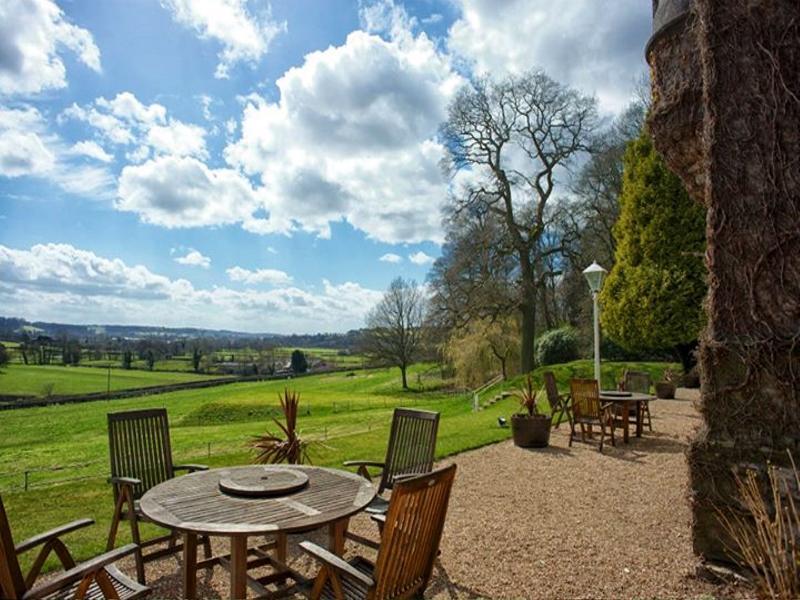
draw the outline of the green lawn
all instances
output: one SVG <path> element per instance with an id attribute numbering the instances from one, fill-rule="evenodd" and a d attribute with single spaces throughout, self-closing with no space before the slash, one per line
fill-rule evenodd
<path id="1" fill-rule="evenodd" d="M 360 458 L 378 460 L 383 459 L 393 407 L 408 406 L 438 411 L 442 414 L 436 455 L 442 457 L 508 438 L 511 430 L 497 426 L 497 416 L 508 416 L 517 409 L 515 399 L 508 398 L 483 411 L 473 413 L 471 397 L 452 394 L 428 375 L 424 390 L 401 391 L 397 368 L 338 373 L 287 380 L 238 384 L 143 397 L 0 412 L 0 487 L 17 539 L 73 519 L 89 516 L 98 520 L 96 527 L 69 535 L 70 545 L 81 559 L 102 551 L 111 511 L 111 491 L 105 482 L 108 461 L 106 423 L 106 412 L 149 407 L 167 407 L 170 417 L 173 450 L 176 462 L 199 462 L 217 466 L 251 463 L 252 455 L 246 445 L 252 436 L 272 428 L 270 418 L 278 404 L 277 394 L 287 386 L 301 393 L 299 425 L 303 437 L 324 443 L 311 449 L 313 464 L 338 467 L 344 459 Z M 589 360 L 553 367 L 565 389 L 569 375 L 592 371 Z M 416 383 L 418 373 L 431 372 L 428 366 L 413 366 L 409 380 Z M 623 365 L 612 363 L 603 366 L 610 374 L 621 371 Z M 29 471 L 29 491 L 22 490 L 25 470 Z M 485 398 L 497 393 L 502 385 L 486 391 Z M 660 373 L 664 365 L 643 365 Z"/>
<path id="2" fill-rule="evenodd" d="M 106 391 L 108 383 L 108 369 L 85 367 L 67 367 L 51 365 L 42 366 L 11 363 L 0 369 L 0 394 L 15 394 L 39 396 L 73 394 Z M 163 372 L 135 370 L 124 370 L 120 368 L 111 368 L 110 390 L 119 390 L 133 388 L 155 386 L 214 378 L 207 376 L 188 373 Z"/>

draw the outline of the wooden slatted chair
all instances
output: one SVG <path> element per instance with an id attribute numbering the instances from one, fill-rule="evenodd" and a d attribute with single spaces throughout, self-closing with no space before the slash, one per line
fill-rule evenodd
<path id="1" fill-rule="evenodd" d="M 394 410 L 386 456 L 384 462 L 379 462 L 364 460 L 354 460 L 343 462 L 345 466 L 358 466 L 357 473 L 372 481 L 368 467 L 381 468 L 378 494 L 366 509 L 369 514 L 386 514 L 390 503 L 381 495 L 387 490 L 392 490 L 397 480 L 413 475 L 428 473 L 433 469 L 439 420 L 439 412 L 400 408 Z M 367 538 L 348 532 L 347 538 L 374 548 L 378 547 L 377 543 Z"/>
<path id="2" fill-rule="evenodd" d="M 452 465 L 427 474 L 405 479 L 395 484 L 387 515 L 373 515 L 373 519 L 384 524 L 382 538 L 375 563 L 359 556 L 347 561 L 313 543 L 306 541 L 300 544 L 301 549 L 323 564 L 311 588 L 304 591 L 313 600 L 320 598 L 342 600 L 376 600 L 408 598 L 421 598 L 429 582 L 435 560 L 437 556 L 456 468 Z"/>
<path id="3" fill-rule="evenodd" d="M 67 547 L 61 539 L 64 535 L 93 524 L 92 519 L 82 519 L 35 536 L 15 546 L 3 502 L 0 496 L 0 598 L 12 600 L 58 599 L 63 600 L 80 599 L 98 600 L 102 598 L 117 598 L 129 600 L 147 595 L 150 590 L 127 577 L 114 566 L 115 561 L 136 552 L 136 545 L 130 544 L 77 565 Z M 48 576 L 47 580 L 37 584 L 36 581 L 46 560 L 52 552 L 59 558 L 65 570 L 54 576 Z M 19 561 L 19 555 L 40 546 L 39 554 L 33 562 L 28 573 L 24 576 Z"/>
<path id="4" fill-rule="evenodd" d="M 627 391 L 648 394 L 650 394 L 651 382 L 650 374 L 646 372 L 626 370 L 624 374 L 623 383 L 623 389 Z M 652 426 L 649 402 L 642 402 L 642 413 L 641 417 L 644 422 L 646 416 L 648 429 L 652 432 Z"/>
<path id="5" fill-rule="evenodd" d="M 612 445 L 615 446 L 615 439 L 614 432 L 615 424 L 613 412 L 613 408 L 610 403 L 601 403 L 599 396 L 599 389 L 597 381 L 593 379 L 571 379 L 570 384 L 572 402 L 573 418 L 570 424 L 571 428 L 569 443 L 570 448 L 576 435 L 575 426 L 580 425 L 582 442 L 586 442 L 586 427 L 590 428 L 588 433 L 591 437 L 593 425 L 600 425 L 601 435 L 599 447 L 599 451 L 602 452 L 606 433 L 606 427 L 610 428 L 610 437 Z"/>
<path id="6" fill-rule="evenodd" d="M 120 520 L 126 519 L 130 522 L 132 540 L 138 547 L 135 555 L 138 582 L 145 584 L 144 563 L 178 552 L 183 548 L 175 532 L 144 541 L 140 539 L 139 522 L 144 519 L 139 507 L 139 500 L 146 491 L 156 485 L 174 477 L 177 471 L 193 472 L 208 469 L 204 465 L 173 465 L 168 421 L 166 409 L 147 409 L 107 414 L 108 424 L 111 475 L 108 481 L 113 487 L 115 506 L 107 543 L 107 550 L 114 548 Z M 168 547 L 146 553 L 143 549 L 168 541 Z M 206 558 L 210 557 L 211 552 L 209 539 L 205 536 L 202 541 Z"/>
<path id="7" fill-rule="evenodd" d="M 548 371 L 543 374 L 548 402 L 551 410 L 551 418 L 552 416 L 551 426 L 558 428 L 563 417 L 566 416 L 570 424 L 572 420 L 572 411 L 569 402 L 570 398 L 569 394 L 559 394 L 556 379 L 553 372 Z"/>

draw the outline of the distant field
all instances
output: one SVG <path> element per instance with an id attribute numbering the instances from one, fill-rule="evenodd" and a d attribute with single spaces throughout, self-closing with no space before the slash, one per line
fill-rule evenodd
<path id="1" fill-rule="evenodd" d="M 63 395 L 106 391 L 109 382 L 107 370 L 93 367 L 75 367 L 24 365 L 14 363 L 0 369 L 0 394 L 14 394 L 39 396 L 52 395 Z M 119 390 L 217 378 L 219 376 L 208 376 L 189 373 L 162 372 L 111 368 L 110 390 Z"/>
<path id="2" fill-rule="evenodd" d="M 167 407 L 170 418 L 173 452 L 177 462 L 196 462 L 219 466 L 251 463 L 253 456 L 247 445 L 252 436 L 277 427 L 270 421 L 278 406 L 278 393 L 286 387 L 301 392 L 299 427 L 302 437 L 325 443 L 310 450 L 315 465 L 339 467 L 344 459 L 383 459 L 393 407 L 404 406 L 440 411 L 441 419 L 436 455 L 442 457 L 508 438 L 511 430 L 497 426 L 497 417 L 510 415 L 518 409 L 514 398 L 506 398 L 484 411 L 473 412 L 470 396 L 450 393 L 430 365 L 414 365 L 408 378 L 414 386 L 423 373 L 424 389 L 401 390 L 398 369 L 359 370 L 275 381 L 233 384 L 212 388 L 74 405 L 61 405 L 0 412 L 0 489 L 18 540 L 79 517 L 95 517 L 98 526 L 71 534 L 68 539 L 79 559 L 102 552 L 112 506 L 111 490 L 106 482 L 108 459 L 106 412 L 152 407 Z M 557 374 L 560 389 L 566 390 L 569 376 L 591 374 L 591 361 L 580 361 L 536 370 L 536 384 L 542 386 L 542 370 L 551 369 Z M 605 380 L 613 381 L 626 365 L 619 363 L 603 364 Z M 659 375 L 668 364 L 630 362 L 629 367 L 643 368 Z M 482 394 L 488 399 L 519 380 L 501 383 Z M 23 491 L 26 470 L 30 489 Z"/>

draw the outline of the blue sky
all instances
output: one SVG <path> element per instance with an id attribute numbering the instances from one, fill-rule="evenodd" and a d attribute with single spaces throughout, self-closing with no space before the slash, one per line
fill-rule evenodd
<path id="1" fill-rule="evenodd" d="M 390 281 L 398 275 L 423 281 L 441 243 L 440 213 L 449 185 L 439 166 L 443 151 L 436 134 L 454 92 L 476 73 L 499 75 L 540 66 L 555 78 L 597 96 L 604 115 L 623 109 L 643 68 L 642 49 L 649 32 L 649 2 L 626 0 L 609 5 L 583 0 L 563 4 L 534 0 L 420 0 L 416 2 L 321 0 L 137 0 L 0 0 L 0 145 L 0 315 L 69 322 L 215 327 L 258 332 L 340 331 L 359 326 Z"/>

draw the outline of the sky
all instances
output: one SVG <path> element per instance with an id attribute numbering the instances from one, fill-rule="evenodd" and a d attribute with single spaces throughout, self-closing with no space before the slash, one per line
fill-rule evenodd
<path id="1" fill-rule="evenodd" d="M 477 75 L 501 76 L 540 67 L 557 80 L 597 97 L 601 113 L 609 118 L 626 107 L 645 68 L 643 48 L 650 31 L 650 1 L 544 0 L 371 0 L 0 0 L 0 315 L 59 322 L 185 326 L 279 333 L 333 332 L 359 328 L 392 279 L 398 276 L 423 282 L 443 239 L 440 216 L 451 184 L 440 166 L 445 151 L 436 133 L 457 90 Z"/>

